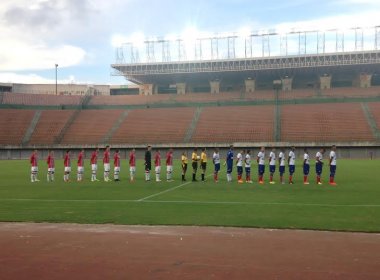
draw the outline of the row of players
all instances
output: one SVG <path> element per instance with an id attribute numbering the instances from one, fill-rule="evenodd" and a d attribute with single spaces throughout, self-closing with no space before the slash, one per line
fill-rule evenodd
<path id="1" fill-rule="evenodd" d="M 251 151 L 249 150 L 242 150 L 236 155 L 237 178 L 238 183 L 243 183 L 243 165 L 245 170 L 245 183 L 252 183 L 251 176 Z M 205 176 L 208 158 L 204 147 L 199 157 L 197 148 L 195 148 L 191 157 L 193 173 L 192 174 L 192 181 L 197 181 L 196 176 L 199 161 L 201 169 L 201 180 L 205 182 Z M 261 147 L 256 159 L 258 166 L 258 182 L 262 185 L 265 171 L 265 147 Z M 227 181 L 231 182 L 234 163 L 234 147 L 231 145 L 226 157 L 224 164 L 227 168 Z M 317 184 L 322 184 L 321 180 L 321 176 L 323 168 L 323 156 L 326 150 L 322 148 L 317 153 L 315 158 L 316 162 L 315 167 L 317 179 Z M 330 185 L 336 185 L 334 180 L 336 169 L 336 146 L 332 146 L 329 157 L 330 175 Z M 103 156 L 104 174 L 104 182 L 110 181 L 110 147 L 106 146 Z M 145 180 L 150 182 L 150 175 L 152 164 L 151 146 L 148 146 L 144 156 L 145 176 Z M 293 175 L 295 171 L 295 149 L 293 146 L 288 155 L 287 160 L 289 171 L 289 184 L 293 184 Z M 30 158 L 31 168 L 31 182 L 40 181 L 37 179 L 38 169 L 38 165 L 37 150 L 34 150 Z M 47 181 L 54 181 L 55 166 L 54 155 L 54 151 L 50 151 L 46 160 L 48 166 Z M 166 155 L 166 175 L 167 181 L 172 181 L 173 165 L 173 150 L 170 148 Z M 275 183 L 273 179 L 276 168 L 276 155 L 274 147 L 269 154 L 269 168 L 270 174 L 269 180 L 270 185 Z M 97 166 L 99 147 L 92 152 L 90 161 L 92 173 L 91 181 L 99 181 L 97 178 Z M 219 149 L 215 148 L 212 158 L 214 166 L 214 181 L 218 183 L 218 174 L 220 170 L 221 159 L 219 153 Z M 280 183 L 284 184 L 285 163 L 286 161 L 285 151 L 282 149 L 278 155 Z M 303 162 L 304 184 L 309 184 L 308 179 L 310 168 L 310 158 L 307 148 L 304 152 Z M 77 164 L 77 181 L 82 181 L 84 172 L 84 150 L 81 150 L 78 155 Z M 70 150 L 67 150 L 64 159 L 64 181 L 68 183 L 71 170 L 71 159 Z M 116 149 L 113 156 L 114 170 L 114 181 L 120 181 L 119 177 L 120 169 L 120 154 L 118 149 Z M 134 181 L 136 169 L 136 158 L 135 149 L 132 149 L 129 155 L 130 180 Z M 156 181 L 160 182 L 161 166 L 161 155 L 159 150 L 156 150 L 154 158 Z M 184 151 L 181 157 L 182 177 L 182 181 L 186 181 L 186 176 L 188 161 L 187 155 Z"/>

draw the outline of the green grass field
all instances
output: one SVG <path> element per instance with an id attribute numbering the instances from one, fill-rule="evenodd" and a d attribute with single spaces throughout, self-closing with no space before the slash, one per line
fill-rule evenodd
<path id="1" fill-rule="evenodd" d="M 124 160 L 122 165 L 121 182 L 90 182 L 90 167 L 86 161 L 85 182 L 75 182 L 76 171 L 71 174 L 72 183 L 63 183 L 62 162 L 57 160 L 56 175 L 56 182 L 46 183 L 46 164 L 40 160 L 39 183 L 30 183 L 30 168 L 27 161 L 0 161 L 1 178 L 0 183 L 0 221 L 66 222 L 79 223 L 145 224 L 150 225 L 207 225 L 274 228 L 289 228 L 350 231 L 380 232 L 380 180 L 377 173 L 380 169 L 380 161 L 358 160 L 339 160 L 336 180 L 339 186 L 333 187 L 327 185 L 328 167 L 325 167 L 323 176 L 324 186 L 315 185 L 314 166 L 311 166 L 310 186 L 302 185 L 302 166 L 297 166 L 294 185 L 269 184 L 259 185 L 255 182 L 251 185 L 247 184 L 227 183 L 225 179 L 225 167 L 220 174 L 220 182 L 216 185 L 210 175 L 207 182 L 190 183 L 182 184 L 179 163 L 174 168 L 174 182 L 144 182 L 142 162 L 138 162 L 137 179 L 132 185 L 128 180 L 129 170 Z M 102 178 L 103 167 L 99 166 L 98 178 Z M 253 166 L 253 180 L 257 179 L 255 166 Z M 166 178 L 164 167 L 160 179 Z M 210 164 L 207 174 L 211 174 L 213 170 Z M 188 170 L 187 179 L 191 179 L 191 170 Z"/>

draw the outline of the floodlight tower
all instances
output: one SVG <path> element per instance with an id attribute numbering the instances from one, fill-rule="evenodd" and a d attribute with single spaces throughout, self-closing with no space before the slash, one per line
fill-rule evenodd
<path id="1" fill-rule="evenodd" d="M 57 74 L 58 64 L 55 64 L 55 93 L 57 96 Z"/>

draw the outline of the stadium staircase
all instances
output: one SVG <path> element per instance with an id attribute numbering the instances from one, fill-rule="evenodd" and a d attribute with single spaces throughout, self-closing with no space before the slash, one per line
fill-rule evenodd
<path id="1" fill-rule="evenodd" d="M 368 105 L 368 103 L 363 103 L 365 102 L 361 103 L 361 104 L 364 114 L 373 134 L 376 140 L 380 140 L 380 130 L 372 113 Z"/>
<path id="2" fill-rule="evenodd" d="M 26 131 L 21 143 L 21 145 L 28 145 L 30 141 L 32 135 L 36 127 L 41 116 L 42 111 L 41 110 L 37 110 L 34 115 L 27 130 Z"/>
<path id="3" fill-rule="evenodd" d="M 61 144 L 62 141 L 66 133 L 70 127 L 74 122 L 77 118 L 81 111 L 82 110 L 76 110 L 70 117 L 60 132 L 56 138 L 54 142 L 54 144 Z"/>
<path id="4" fill-rule="evenodd" d="M 68 120 L 63 128 L 59 134 L 56 138 L 54 144 L 61 144 L 62 141 L 66 133 L 70 127 L 74 122 L 77 118 L 81 111 L 81 108 L 83 108 L 89 103 L 91 99 L 91 95 L 87 94 L 86 94 L 84 98 L 82 99 L 80 104 L 80 108 L 74 112 Z"/>
<path id="5" fill-rule="evenodd" d="M 110 139 L 112 139 L 112 138 L 114 134 L 120 127 L 123 122 L 124 122 L 128 115 L 129 111 L 130 110 L 126 110 L 124 111 L 123 111 L 118 119 L 114 124 L 107 134 L 104 137 L 102 141 L 102 143 L 109 143 Z"/>
<path id="6" fill-rule="evenodd" d="M 194 116 L 191 122 L 184 138 L 184 142 L 187 143 L 191 140 L 194 133 L 199 119 L 203 109 L 203 107 L 197 107 L 196 112 L 195 110 Z"/>

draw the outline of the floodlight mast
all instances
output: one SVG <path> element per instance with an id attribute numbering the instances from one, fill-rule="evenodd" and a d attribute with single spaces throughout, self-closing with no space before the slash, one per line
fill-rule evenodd
<path id="1" fill-rule="evenodd" d="M 127 64 L 146 63 L 159 63 L 209 60 L 246 58 L 315 54 L 319 55 L 329 53 L 340 53 L 350 51 L 363 51 L 367 49 L 363 46 L 370 46 L 368 40 L 373 41 L 374 50 L 380 50 L 380 26 L 374 26 L 370 27 L 356 27 L 341 29 L 334 28 L 328 29 L 298 29 L 284 30 L 284 29 L 252 31 L 245 29 L 240 32 L 209 35 L 203 35 L 193 32 L 180 37 L 176 36 L 170 36 L 154 38 L 147 40 L 132 41 L 127 43 L 129 49 L 124 48 L 120 51 L 128 52 L 128 55 L 118 53 L 118 57 L 129 57 L 130 61 L 126 62 Z M 373 37 L 369 38 L 364 43 L 364 30 L 373 30 Z M 344 43 L 354 37 L 352 49 Z M 140 57 L 141 51 L 147 55 Z"/>
<path id="2" fill-rule="evenodd" d="M 57 74 L 58 64 L 55 64 L 55 94 L 57 95 L 58 94 L 57 85 Z"/>

